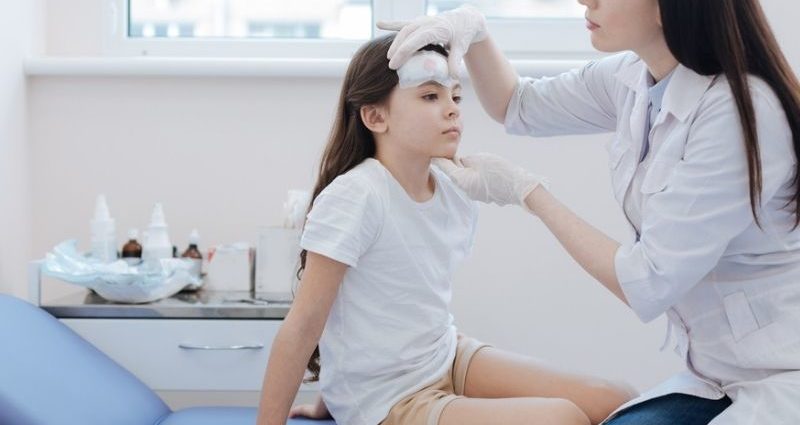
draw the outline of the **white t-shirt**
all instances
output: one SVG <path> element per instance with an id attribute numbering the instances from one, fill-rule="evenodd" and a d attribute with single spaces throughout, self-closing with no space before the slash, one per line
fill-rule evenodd
<path id="1" fill-rule="evenodd" d="M 337 423 L 352 425 L 377 425 L 386 417 L 391 407 L 406 396 L 435 382 L 448 371 L 454 360 L 456 345 L 456 330 L 450 310 L 452 275 L 457 266 L 471 250 L 477 219 L 477 206 L 439 170 L 431 166 L 436 186 L 432 199 L 422 203 L 414 201 L 379 161 L 369 158 L 348 172 L 338 177 L 319 194 L 309 215 L 301 240 L 302 248 L 349 265 L 319 343 L 321 367 L 320 381 L 323 400 Z"/>

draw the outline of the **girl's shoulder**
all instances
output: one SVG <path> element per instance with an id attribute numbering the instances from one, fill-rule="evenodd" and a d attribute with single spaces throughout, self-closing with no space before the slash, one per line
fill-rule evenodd
<path id="1" fill-rule="evenodd" d="M 375 158 L 366 158 L 365 160 L 348 171 L 336 177 L 333 182 L 363 189 L 378 189 L 386 179 L 386 175 L 384 167 Z"/>
<path id="2" fill-rule="evenodd" d="M 363 160 L 362 162 L 346 173 L 342 176 L 350 175 L 353 178 L 368 180 L 373 180 L 381 178 L 385 178 L 385 167 L 375 158 L 370 157 Z"/>
<path id="3" fill-rule="evenodd" d="M 381 201 L 386 195 L 386 174 L 382 165 L 376 160 L 372 158 L 367 158 L 358 165 L 345 173 L 338 176 L 323 190 L 322 194 L 350 198 L 353 200 L 362 200 Z"/>

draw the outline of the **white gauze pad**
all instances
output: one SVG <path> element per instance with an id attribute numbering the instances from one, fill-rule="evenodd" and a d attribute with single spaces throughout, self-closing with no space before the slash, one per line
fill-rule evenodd
<path id="1" fill-rule="evenodd" d="M 442 55 L 436 52 L 430 51 L 420 51 L 415 54 L 403 65 L 397 70 L 400 88 L 407 88 L 419 86 L 430 81 L 434 81 L 446 87 L 451 88 L 458 81 L 450 77 L 448 70 L 448 63 L 446 58 Z"/>

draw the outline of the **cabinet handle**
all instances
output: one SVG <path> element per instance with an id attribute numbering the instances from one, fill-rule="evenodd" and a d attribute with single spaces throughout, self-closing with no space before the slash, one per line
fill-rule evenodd
<path id="1" fill-rule="evenodd" d="M 193 350 L 260 350 L 264 348 L 264 344 L 237 345 L 221 346 L 215 346 L 201 345 L 181 343 L 177 346 L 182 349 Z"/>

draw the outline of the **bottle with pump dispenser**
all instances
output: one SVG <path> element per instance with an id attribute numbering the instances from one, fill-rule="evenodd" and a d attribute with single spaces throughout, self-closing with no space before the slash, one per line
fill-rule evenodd
<path id="1" fill-rule="evenodd" d="M 173 257 L 173 246 L 169 238 L 167 230 L 168 228 L 165 220 L 163 208 L 161 203 L 156 203 L 153 209 L 151 217 L 151 221 L 147 229 L 145 241 L 143 245 L 143 262 L 156 261 Z"/>
<path id="2" fill-rule="evenodd" d="M 94 217 L 91 221 L 91 255 L 98 260 L 107 263 L 117 260 L 115 228 L 115 220 L 111 218 L 105 196 L 101 194 L 97 197 L 96 201 Z"/>
<path id="3" fill-rule="evenodd" d="M 202 271 L 202 264 L 203 258 L 202 254 L 198 248 L 199 240 L 199 234 L 197 229 L 193 229 L 189 237 L 189 244 L 187 248 L 180 257 L 191 259 L 193 263 L 190 271 L 193 276 L 200 278 Z"/>

